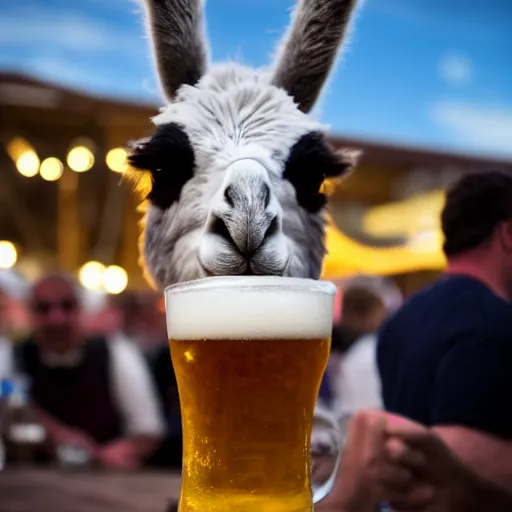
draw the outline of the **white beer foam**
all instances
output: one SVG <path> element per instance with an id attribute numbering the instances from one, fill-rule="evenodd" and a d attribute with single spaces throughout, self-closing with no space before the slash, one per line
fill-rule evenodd
<path id="1" fill-rule="evenodd" d="M 222 339 L 314 339 L 330 337 L 332 331 L 334 300 L 336 288 L 331 282 L 271 276 L 232 276 L 228 277 L 213 277 L 172 286 L 165 290 L 168 337 L 177 340 Z"/>

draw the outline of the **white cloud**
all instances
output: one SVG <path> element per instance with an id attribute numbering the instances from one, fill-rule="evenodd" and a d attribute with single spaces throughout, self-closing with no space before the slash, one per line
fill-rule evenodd
<path id="1" fill-rule="evenodd" d="M 88 69 L 74 65 L 69 60 L 47 57 L 38 57 L 29 60 L 25 65 L 34 74 L 44 79 L 61 84 L 65 86 L 88 88 L 106 88 L 111 85 L 112 79 L 103 75 L 102 73 L 93 73 Z"/>
<path id="2" fill-rule="evenodd" d="M 432 105 L 430 112 L 431 118 L 438 126 L 442 127 L 459 143 L 469 146 L 480 152 L 503 156 L 512 157 L 512 105 L 503 107 L 493 106 L 477 105 L 461 101 L 443 101 Z"/>
<path id="3" fill-rule="evenodd" d="M 74 12 L 65 12 L 42 9 L 20 9 L 9 12 L 0 18 L 0 46 L 24 45 L 37 46 L 41 48 L 50 47 L 62 47 L 67 49 L 91 52 L 96 51 L 117 51 L 128 52 L 145 47 L 141 39 L 142 32 L 139 34 L 120 31 Z"/>
<path id="4" fill-rule="evenodd" d="M 37 77 L 52 83 L 57 83 L 75 90 L 82 90 L 94 94 L 103 95 L 152 103 L 157 102 L 160 96 L 154 77 L 146 79 L 141 79 L 135 75 L 128 74 L 122 81 L 118 80 L 115 70 L 104 68 L 92 68 L 74 63 L 71 59 L 59 58 L 48 56 L 38 56 L 25 62 L 20 71 L 28 71 Z"/>
<path id="5" fill-rule="evenodd" d="M 456 54 L 446 54 L 440 59 L 439 66 L 439 71 L 442 78 L 447 82 L 453 85 L 465 85 L 471 81 L 473 73 L 471 62 L 464 56 Z"/>

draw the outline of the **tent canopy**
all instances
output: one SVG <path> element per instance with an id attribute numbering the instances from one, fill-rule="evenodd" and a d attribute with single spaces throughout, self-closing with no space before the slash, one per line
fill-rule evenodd
<path id="1" fill-rule="evenodd" d="M 447 265 L 438 240 L 434 240 L 434 243 L 412 246 L 405 246 L 385 248 L 370 247 L 359 243 L 345 235 L 335 227 L 333 223 L 329 222 L 326 229 L 326 239 L 327 253 L 324 262 L 322 278 L 333 280 L 360 273 L 383 275 L 392 275 L 427 270 L 441 270 Z M 439 237 L 438 233 L 428 233 L 429 236 Z"/>

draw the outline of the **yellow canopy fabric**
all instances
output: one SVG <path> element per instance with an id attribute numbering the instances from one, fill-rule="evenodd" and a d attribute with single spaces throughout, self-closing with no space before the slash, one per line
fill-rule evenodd
<path id="1" fill-rule="evenodd" d="M 324 260 L 322 278 L 331 280 L 346 277 L 358 273 L 366 273 L 378 275 L 391 275 L 426 270 L 442 270 L 446 263 L 444 255 L 440 249 L 427 251 L 423 250 L 415 250 L 410 247 L 375 248 L 358 243 L 345 235 L 335 227 L 333 223 L 329 221 L 326 230 L 326 244 L 328 253 Z"/>

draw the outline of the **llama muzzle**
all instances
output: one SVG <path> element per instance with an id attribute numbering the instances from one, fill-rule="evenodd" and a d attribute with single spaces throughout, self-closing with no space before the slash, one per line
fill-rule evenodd
<path id="1" fill-rule="evenodd" d="M 247 158 L 236 161 L 227 168 L 225 178 L 210 210 L 204 233 L 202 254 L 205 266 L 210 272 L 223 275 L 229 273 L 243 274 L 248 273 L 262 273 L 257 262 L 264 261 L 277 269 L 282 266 L 282 259 L 276 250 L 276 240 L 281 236 L 282 226 L 282 211 L 274 195 L 268 173 L 265 167 L 256 160 Z M 269 254 L 266 246 L 272 246 L 273 250 Z M 271 263 L 269 259 L 277 260 Z"/>

